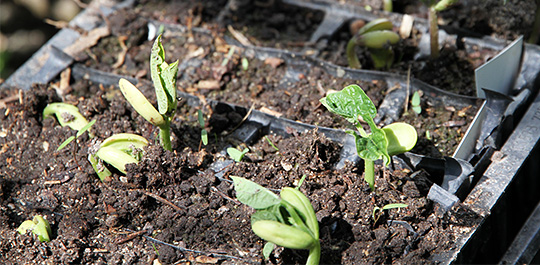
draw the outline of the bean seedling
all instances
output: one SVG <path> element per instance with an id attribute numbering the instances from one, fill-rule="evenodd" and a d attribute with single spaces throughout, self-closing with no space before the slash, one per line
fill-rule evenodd
<path id="1" fill-rule="evenodd" d="M 269 242 L 264 246 L 263 253 L 267 259 L 276 245 L 294 249 L 304 249 L 309 250 L 309 254 L 306 264 L 313 265 L 319 263 L 321 250 L 319 240 L 319 229 L 314 210 L 308 198 L 296 188 L 286 187 L 282 189 L 279 196 L 267 189 L 256 183 L 246 179 L 238 177 L 231 177 L 234 183 L 237 199 L 241 202 L 257 210 L 251 217 L 251 224 L 253 232 L 260 237 Z"/>
<path id="2" fill-rule="evenodd" d="M 208 143 L 208 133 L 206 129 L 205 128 L 205 123 L 202 111 L 200 110 L 198 110 L 198 121 L 201 128 L 201 140 L 204 145 L 207 145 Z"/>
<path id="3" fill-rule="evenodd" d="M 110 164 L 121 172 L 125 174 L 125 165 L 132 163 L 138 163 L 142 157 L 142 148 L 148 145 L 148 141 L 143 137 L 138 135 L 126 133 L 120 133 L 112 136 L 103 141 L 95 154 L 90 154 L 88 159 L 101 180 L 103 181 L 108 177 L 112 175 L 111 171 L 107 169 L 103 162 Z"/>
<path id="4" fill-rule="evenodd" d="M 50 235 L 52 234 L 49 222 L 41 216 L 39 215 L 35 215 L 32 220 L 27 220 L 22 223 L 16 230 L 19 234 L 24 234 L 28 232 L 26 231 L 31 231 L 36 235 L 37 235 L 40 242 L 49 242 L 50 240 Z"/>
<path id="5" fill-rule="evenodd" d="M 421 102 L 420 95 L 418 91 L 415 91 L 411 99 L 411 103 L 412 109 L 416 114 L 420 114 L 422 110 L 421 105 L 420 107 Z"/>
<path id="6" fill-rule="evenodd" d="M 387 204 L 385 205 L 381 208 L 377 206 L 375 206 L 372 213 L 372 217 L 374 221 L 374 223 L 378 223 L 377 222 L 381 216 L 384 210 L 387 210 L 397 208 L 404 208 L 409 206 L 407 204 L 399 203 L 395 203 L 393 204 Z"/>
<path id="7" fill-rule="evenodd" d="M 176 110 L 178 103 L 176 87 L 176 81 L 178 69 L 178 60 L 170 65 L 165 62 L 165 52 L 161 42 L 161 35 L 159 35 L 153 45 L 150 58 L 150 63 L 151 75 L 154 86 L 158 104 L 158 109 L 157 111 L 144 95 L 132 84 L 127 80 L 122 78 L 119 82 L 119 86 L 124 96 L 136 111 L 148 121 L 159 128 L 159 138 L 161 146 L 168 151 L 172 150 L 170 138 L 170 125 Z"/>
<path id="8" fill-rule="evenodd" d="M 390 124 L 381 129 L 376 126 L 374 119 L 377 113 L 377 110 L 373 103 L 361 88 L 357 85 L 350 85 L 338 92 L 330 93 L 320 101 L 328 110 L 343 117 L 355 126 L 357 130 L 348 130 L 347 132 L 355 137 L 357 153 L 365 162 L 364 172 L 365 171 L 364 177 L 373 192 L 374 188 L 374 161 L 382 158 L 386 167 L 390 162 L 390 156 L 400 154 L 409 151 L 415 146 L 417 139 L 417 134 L 415 128 L 408 124 L 399 122 Z M 371 132 L 370 135 L 364 130 L 360 122 L 360 118 L 369 125 Z"/>
<path id="9" fill-rule="evenodd" d="M 62 127 L 67 126 L 74 130 L 79 131 L 89 123 L 85 118 L 79 111 L 79 110 L 76 106 L 66 103 L 56 102 L 58 103 L 51 103 L 47 105 L 43 111 L 43 117 L 44 119 L 53 115 L 55 115 L 59 123 Z"/>
<path id="10" fill-rule="evenodd" d="M 367 48 L 370 53 L 375 68 L 379 69 L 391 66 L 394 60 L 394 54 L 392 46 L 399 42 L 400 38 L 398 34 L 392 31 L 393 26 L 391 21 L 385 18 L 379 18 L 368 23 L 359 29 L 349 41 L 346 48 L 346 54 L 350 68 L 362 68 L 361 64 L 358 58 L 355 50 L 356 46 L 363 46 Z"/>
<path id="11" fill-rule="evenodd" d="M 95 119 L 89 123 L 79 111 L 77 107 L 70 104 L 64 103 L 51 103 L 46 106 L 43 112 L 43 117 L 44 119 L 53 115 L 57 117 L 57 119 L 61 126 L 68 126 L 73 129 L 77 131 L 76 135 L 68 137 L 63 143 L 62 142 L 56 150 L 59 151 L 64 148 L 70 143 L 74 140 L 79 137 L 91 127 L 96 121 Z"/>
<path id="12" fill-rule="evenodd" d="M 228 147 L 230 148 L 227 148 L 227 152 L 231 157 L 234 161 L 239 162 L 241 161 L 247 152 L 249 152 L 249 150 L 248 148 L 241 150 L 232 147 Z"/>

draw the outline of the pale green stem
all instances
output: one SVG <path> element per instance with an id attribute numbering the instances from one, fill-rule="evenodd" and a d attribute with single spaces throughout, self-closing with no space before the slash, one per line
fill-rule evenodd
<path id="1" fill-rule="evenodd" d="M 383 0 L 383 10 L 388 12 L 392 12 L 393 10 L 393 5 L 392 0 Z"/>
<path id="2" fill-rule="evenodd" d="M 346 48 L 346 54 L 349 66 L 351 68 L 361 69 L 361 64 L 358 58 L 355 50 L 356 44 L 356 36 L 353 36 L 349 41 Z"/>
<path id="3" fill-rule="evenodd" d="M 361 136 L 365 138 L 366 137 L 368 137 L 367 133 L 363 128 L 360 122 L 357 122 L 355 126 L 359 132 Z"/>
<path id="4" fill-rule="evenodd" d="M 366 159 L 364 159 L 365 162 L 364 175 L 365 173 L 364 178 L 365 180 L 369 185 L 372 191 L 376 190 L 375 189 L 374 184 L 374 161 Z"/>
<path id="5" fill-rule="evenodd" d="M 170 139 L 170 121 L 167 121 L 165 124 L 159 127 L 159 138 L 161 146 L 166 150 L 172 151 L 172 145 Z"/>
<path id="6" fill-rule="evenodd" d="M 318 265 L 320 261 L 320 258 L 321 250 L 319 241 L 317 239 L 316 244 L 316 245 L 309 250 L 309 254 L 308 258 L 306 262 L 306 265 Z"/>
<path id="7" fill-rule="evenodd" d="M 428 16 L 429 24 L 430 39 L 431 57 L 433 60 L 439 57 L 438 33 L 438 26 L 437 15 L 436 11 L 433 6 L 429 8 L 429 12 Z"/>

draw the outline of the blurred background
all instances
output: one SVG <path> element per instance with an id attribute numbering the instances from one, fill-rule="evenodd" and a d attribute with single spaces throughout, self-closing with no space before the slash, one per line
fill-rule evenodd
<path id="1" fill-rule="evenodd" d="M 61 26 L 68 22 L 82 10 L 79 7 L 90 1 L 64 0 L 0 0 L 0 78 L 4 80 L 17 69 L 27 60 L 46 42 L 58 31 Z"/>

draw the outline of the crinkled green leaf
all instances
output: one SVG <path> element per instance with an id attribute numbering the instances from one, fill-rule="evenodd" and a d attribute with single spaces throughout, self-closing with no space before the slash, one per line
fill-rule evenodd
<path id="1" fill-rule="evenodd" d="M 173 63 L 165 67 L 162 71 L 160 77 L 164 86 L 164 89 L 167 95 L 167 108 L 166 113 L 173 113 L 176 109 L 177 105 L 177 100 L 176 81 L 178 69 L 178 60 Z M 165 114 L 165 113 L 161 113 L 161 109 L 160 111 L 161 114 Z"/>
<path id="2" fill-rule="evenodd" d="M 168 98 L 164 83 L 161 77 L 162 72 L 168 65 L 165 61 L 165 52 L 163 46 L 161 42 L 161 34 L 156 39 L 152 47 L 150 59 L 151 77 L 153 82 L 158 103 L 158 109 L 160 114 L 165 114 L 168 109 Z"/>
<path id="3" fill-rule="evenodd" d="M 256 183 L 246 179 L 238 177 L 230 176 L 233 180 L 237 199 L 241 202 L 255 209 L 265 209 L 277 204 L 279 204 L 281 200 L 278 195 L 277 195 L 266 188 Z"/>
<path id="4" fill-rule="evenodd" d="M 328 108 L 328 110 L 345 118 L 350 122 L 357 125 L 359 116 L 366 120 L 370 118 L 373 119 L 377 113 L 376 107 L 362 89 L 357 85 L 350 85 L 338 92 L 331 93 L 320 100 L 323 105 Z"/>
<path id="5" fill-rule="evenodd" d="M 387 142 L 386 136 L 383 130 L 373 126 L 371 129 L 371 133 L 365 137 L 360 136 L 356 131 L 347 131 L 355 137 L 356 146 L 358 155 L 363 159 L 372 161 L 380 159 L 384 159 L 385 166 L 389 166 L 390 158 L 387 152 L 388 140 Z"/>

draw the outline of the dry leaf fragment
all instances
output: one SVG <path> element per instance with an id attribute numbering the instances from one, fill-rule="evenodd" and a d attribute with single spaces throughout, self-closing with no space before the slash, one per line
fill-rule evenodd
<path id="1" fill-rule="evenodd" d="M 210 264 L 216 264 L 219 260 L 218 258 L 206 256 L 197 256 L 195 259 L 195 261 L 199 263 Z"/>
<path id="2" fill-rule="evenodd" d="M 261 108 L 260 109 L 261 112 L 269 114 L 277 117 L 281 117 L 282 115 L 283 114 L 276 111 L 270 109 L 266 107 L 263 107 Z"/>
<path id="3" fill-rule="evenodd" d="M 119 36 L 118 39 L 120 45 L 122 50 L 119 52 L 118 57 L 116 62 L 112 67 L 116 69 L 123 65 L 128 49 L 125 43 L 126 39 L 127 41 L 127 36 Z"/>
<path id="4" fill-rule="evenodd" d="M 90 31 L 85 35 L 76 40 L 73 44 L 65 48 L 63 51 L 67 54 L 73 57 L 86 49 L 96 45 L 99 40 L 103 37 L 108 36 L 110 32 L 108 27 L 105 26 L 103 27 L 96 28 Z"/>
<path id="5" fill-rule="evenodd" d="M 218 80 L 202 80 L 198 82 L 197 87 L 199 89 L 205 89 L 209 90 L 220 89 L 220 85 Z"/>
<path id="6" fill-rule="evenodd" d="M 230 25 L 227 27 L 230 33 L 232 34 L 235 39 L 239 41 L 242 45 L 247 46 L 253 46 L 251 42 L 248 39 L 248 38 L 243 35 L 243 34 L 236 30 Z"/>
<path id="7" fill-rule="evenodd" d="M 447 127 L 459 127 L 465 125 L 466 122 L 464 121 L 447 121 L 442 124 L 442 126 Z"/>
<path id="8" fill-rule="evenodd" d="M 471 109 L 472 105 L 470 106 L 468 106 L 458 111 L 457 114 L 459 117 L 463 117 L 467 116 L 467 112 Z"/>
<path id="9" fill-rule="evenodd" d="M 264 63 L 269 65 L 274 68 L 276 68 L 280 65 L 283 64 L 284 60 L 279 58 L 274 57 L 270 57 L 265 59 Z"/>

